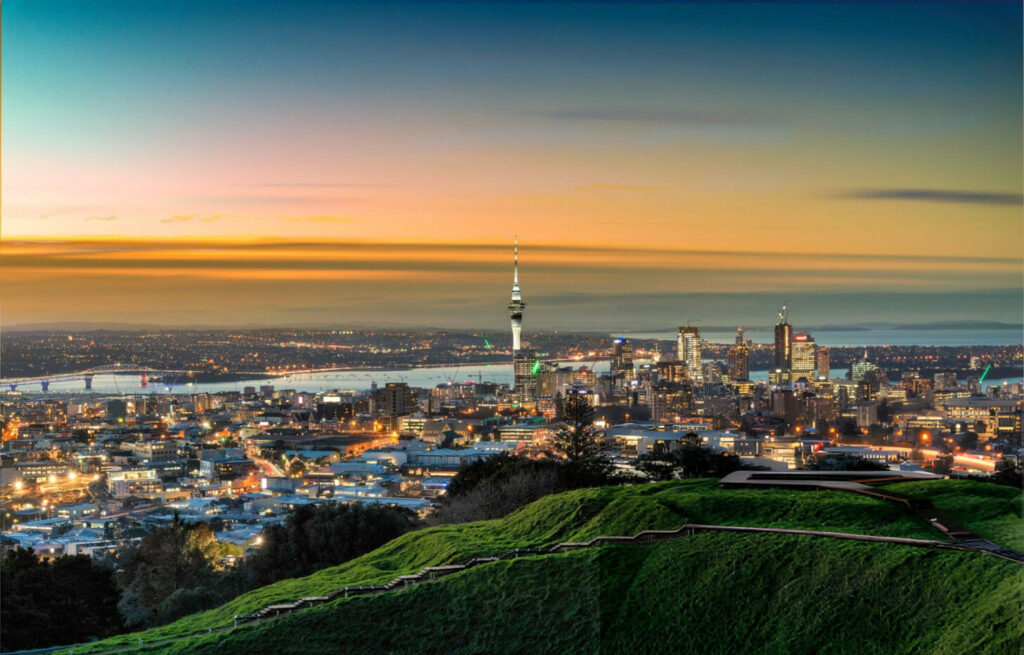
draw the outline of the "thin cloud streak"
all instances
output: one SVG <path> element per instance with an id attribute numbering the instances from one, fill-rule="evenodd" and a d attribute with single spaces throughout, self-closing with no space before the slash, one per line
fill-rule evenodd
<path id="1" fill-rule="evenodd" d="M 710 126 L 759 126 L 774 125 L 778 122 L 765 116 L 739 114 L 710 110 L 676 109 L 608 108 L 583 108 L 543 112 L 543 116 L 550 119 L 572 121 L 647 123 Z"/>
<path id="2" fill-rule="evenodd" d="M 369 183 L 296 183 L 263 182 L 257 183 L 238 184 L 234 186 L 245 188 L 268 188 L 301 189 L 308 188 L 312 189 L 327 188 L 394 188 L 398 185 Z"/>
<path id="3" fill-rule="evenodd" d="M 600 183 L 587 185 L 575 187 L 579 190 L 584 190 L 588 191 L 593 190 L 624 191 L 647 191 L 664 189 L 664 186 L 652 185 L 618 184 L 610 183 Z"/>
<path id="4" fill-rule="evenodd" d="M 492 254 L 497 257 L 507 257 L 511 246 L 507 243 L 469 243 L 453 241 L 431 241 L 412 243 L 384 241 L 330 240 L 323 241 L 183 239 L 124 240 L 103 237 L 80 239 L 0 239 L 0 249 L 10 254 L 28 248 L 49 253 L 80 253 L 98 249 L 106 252 L 147 253 L 159 250 L 178 251 L 215 249 L 222 252 L 256 250 L 272 252 L 286 250 L 302 250 L 309 254 L 324 251 L 337 255 L 342 252 L 354 253 L 368 251 L 419 253 L 439 252 L 448 257 L 447 252 Z M 983 256 L 857 253 L 829 253 L 825 254 L 791 251 L 745 251 L 617 247 L 613 246 L 546 243 L 524 245 L 521 241 L 521 249 L 555 258 L 567 253 L 589 256 L 629 255 L 644 258 L 654 255 L 715 257 L 722 256 L 759 260 L 769 256 L 789 258 L 824 258 L 831 262 L 836 260 L 945 262 L 1013 265 L 1019 268 L 1023 264 L 1020 258 L 991 257 Z M 277 220 L 289 220 L 300 217 L 279 216 Z M 194 216 L 171 217 L 178 220 L 188 220 Z"/>
<path id="5" fill-rule="evenodd" d="M 938 189 L 908 188 L 893 188 L 891 189 L 873 189 L 852 191 L 839 194 L 838 197 L 846 199 L 918 201 L 931 202 L 971 204 L 1003 206 L 1020 206 L 1024 200 L 1024 195 L 1016 193 L 963 191 Z"/>

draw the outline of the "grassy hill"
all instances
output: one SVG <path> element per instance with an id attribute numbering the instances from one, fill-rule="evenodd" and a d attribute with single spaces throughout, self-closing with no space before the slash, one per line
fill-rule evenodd
<path id="1" fill-rule="evenodd" d="M 826 541 L 797 536 L 709 534 L 646 546 L 624 545 L 494 563 L 400 592 L 338 601 L 260 625 L 168 644 L 165 652 L 309 652 L 321 649 L 348 652 L 652 652 L 665 649 L 705 652 L 1016 652 L 1023 630 L 1020 610 L 1022 566 L 979 555 L 890 545 Z M 670 528 L 686 522 L 811 529 L 934 539 L 938 534 L 921 521 L 884 501 L 842 492 L 721 489 L 711 479 L 578 491 L 545 498 L 504 519 L 415 531 L 347 564 L 252 591 L 221 607 L 157 628 L 74 649 L 76 653 L 180 635 L 231 624 L 231 616 L 350 584 L 380 583 L 431 565 L 461 562 L 475 556 L 494 555 L 515 546 L 538 546 L 653 528 Z M 963 481 L 893 484 L 899 492 L 928 498 L 980 534 L 1013 548 L 1021 532 L 1019 495 L 1013 489 Z"/>

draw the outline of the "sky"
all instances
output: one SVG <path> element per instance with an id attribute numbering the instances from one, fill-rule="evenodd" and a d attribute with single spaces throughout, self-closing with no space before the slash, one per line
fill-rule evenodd
<path id="1" fill-rule="evenodd" d="M 526 329 L 652 330 L 684 322 L 769 324 L 785 299 L 809 322 L 1022 321 L 1022 20 L 1020 3 L 561 4 L 252 2 L 65 2 L 8 0 L 2 4 L 2 222 L 0 226 L 0 322 L 4 325 L 71 322 L 189 325 L 421 326 L 498 328 L 506 324 L 513 237 L 520 242 Z"/>

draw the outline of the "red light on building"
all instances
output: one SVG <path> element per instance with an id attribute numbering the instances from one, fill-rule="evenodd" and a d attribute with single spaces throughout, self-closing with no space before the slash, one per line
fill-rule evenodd
<path id="1" fill-rule="evenodd" d="M 808 334 L 799 333 L 801 334 L 795 334 L 793 338 L 794 342 L 807 342 L 810 338 Z"/>

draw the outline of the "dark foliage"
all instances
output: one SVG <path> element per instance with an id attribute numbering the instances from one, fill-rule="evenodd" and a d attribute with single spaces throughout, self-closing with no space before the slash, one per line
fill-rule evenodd
<path id="1" fill-rule="evenodd" d="M 1024 470 L 1017 464 L 1007 463 L 993 473 L 988 479 L 988 481 L 1001 485 L 1014 487 L 1020 489 L 1024 488 Z"/>
<path id="2" fill-rule="evenodd" d="M 564 463 L 551 459 L 533 460 L 506 453 L 501 453 L 483 460 L 478 460 L 462 468 L 449 484 L 447 492 L 433 516 L 433 523 L 458 523 L 502 517 L 546 495 L 569 489 Z"/>
<path id="3" fill-rule="evenodd" d="M 604 455 L 604 446 L 594 426 L 594 409 L 585 395 L 577 394 L 569 394 L 562 400 L 561 415 L 562 423 L 556 432 L 553 443 L 554 454 L 563 461 L 564 475 L 569 484 L 569 489 L 607 484 L 612 475 L 612 464 Z"/>
<path id="4" fill-rule="evenodd" d="M 340 564 L 372 550 L 421 525 L 417 517 L 407 510 L 357 504 L 346 505 L 302 506 L 289 515 L 283 525 L 269 526 L 263 531 L 263 545 L 229 575 L 228 586 L 235 594 L 282 579 L 307 575 L 323 568 Z"/>
<path id="5" fill-rule="evenodd" d="M 128 627 L 141 627 L 161 624 L 192 612 L 218 605 L 222 598 L 216 590 L 217 574 L 215 565 L 221 550 L 210 527 L 205 524 L 189 526 L 177 521 L 169 525 L 158 529 L 145 535 L 138 546 L 127 551 L 119 577 L 123 590 L 119 606 Z"/>
<path id="6" fill-rule="evenodd" d="M 558 471 L 559 463 L 549 459 L 540 460 L 530 459 L 506 452 L 502 452 L 484 459 L 474 461 L 462 467 L 449 483 L 444 500 L 448 501 L 471 493 L 482 485 L 502 482 L 525 472 Z"/>
<path id="7" fill-rule="evenodd" d="M 873 471 L 877 470 L 881 471 L 888 470 L 888 466 L 884 464 L 859 457 L 852 456 L 848 456 L 844 454 L 835 454 L 816 458 L 805 467 L 810 470 L 845 471 Z"/>
<path id="8" fill-rule="evenodd" d="M 177 521 L 145 535 L 140 544 L 126 553 L 119 577 L 122 589 L 118 606 L 127 626 L 133 628 L 160 625 L 202 610 L 212 608 L 246 591 L 281 579 L 307 575 L 320 569 L 342 563 L 378 547 L 420 524 L 417 518 L 406 510 L 356 504 L 300 507 L 281 524 L 264 529 L 262 546 L 232 569 L 223 569 L 219 564 L 230 548 L 218 543 L 208 524 L 186 525 Z"/>
<path id="9" fill-rule="evenodd" d="M 0 595 L 0 643 L 5 651 L 43 647 L 80 642 L 117 633 L 123 626 L 118 610 L 118 590 L 111 570 L 93 563 L 89 557 L 84 555 L 59 557 L 50 562 L 41 560 L 30 550 L 19 548 L 6 553 L 0 563 L 0 577 L 3 589 Z"/>
<path id="10" fill-rule="evenodd" d="M 666 480 L 678 478 L 711 477 L 722 477 L 740 468 L 740 461 L 738 456 L 728 453 L 718 452 L 708 447 L 700 445 L 700 437 L 693 432 L 685 435 L 680 446 L 676 448 L 638 456 L 636 468 L 656 480 Z"/>
<path id="11" fill-rule="evenodd" d="M 508 453 L 502 453 L 464 465 L 450 482 L 446 493 L 432 518 L 433 523 L 455 523 L 500 518 L 546 495 L 583 487 L 627 483 L 635 480 L 613 474 L 612 464 L 604 455 L 603 445 L 593 425 L 594 412 L 585 396 L 569 395 L 559 399 L 559 415 L 562 421 L 555 438 L 553 452 L 541 459 L 531 459 Z"/>

